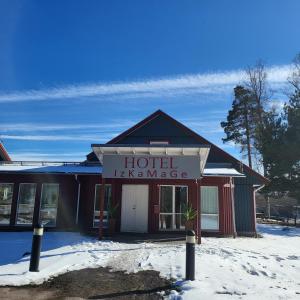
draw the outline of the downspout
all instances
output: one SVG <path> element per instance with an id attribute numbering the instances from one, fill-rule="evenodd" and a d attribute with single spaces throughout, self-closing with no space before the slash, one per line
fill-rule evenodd
<path id="1" fill-rule="evenodd" d="M 237 234 L 236 229 L 236 225 L 235 210 L 235 206 L 234 195 L 232 181 L 232 177 L 230 177 L 230 183 L 231 197 L 232 213 L 233 229 L 233 237 L 236 238 Z"/>
<path id="2" fill-rule="evenodd" d="M 253 211 L 254 215 L 254 225 L 255 233 L 257 236 L 256 231 L 256 196 L 255 194 L 263 188 L 265 187 L 265 184 L 262 185 L 255 189 L 254 187 L 253 192 L 253 199 L 254 197 L 253 201 L 254 213 Z"/>
<path id="3" fill-rule="evenodd" d="M 78 174 L 75 174 L 75 179 L 78 184 L 77 197 L 77 204 L 76 208 L 77 206 L 76 213 L 76 225 L 78 225 L 79 215 L 79 210 L 80 200 L 81 184 L 78 179 Z"/>

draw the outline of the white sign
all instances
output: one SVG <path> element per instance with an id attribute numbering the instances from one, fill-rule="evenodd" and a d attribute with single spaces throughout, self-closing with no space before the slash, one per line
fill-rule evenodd
<path id="1" fill-rule="evenodd" d="M 198 179 L 201 177 L 200 162 L 200 156 L 172 156 L 138 155 L 126 155 L 108 154 L 103 156 L 103 172 L 102 176 L 105 178 L 121 178 L 144 179 Z"/>

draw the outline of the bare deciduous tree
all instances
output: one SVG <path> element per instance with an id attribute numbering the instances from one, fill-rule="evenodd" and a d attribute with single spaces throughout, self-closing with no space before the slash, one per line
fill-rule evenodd
<path id="1" fill-rule="evenodd" d="M 257 107 L 257 118 L 260 125 L 263 125 L 263 114 L 264 108 L 270 97 L 269 94 L 267 84 L 267 73 L 264 66 L 263 62 L 260 60 L 252 67 L 247 67 L 245 71 L 246 71 L 247 78 L 245 84 L 247 88 L 251 91 L 255 99 Z"/>
<path id="2" fill-rule="evenodd" d="M 294 59 L 293 62 L 293 67 L 291 75 L 288 77 L 288 81 L 296 91 L 300 92 L 300 53 L 298 53 Z"/>
<path id="3" fill-rule="evenodd" d="M 256 130 L 254 138 L 254 148 L 252 152 L 253 154 L 256 150 L 255 156 L 256 160 L 259 156 L 261 161 L 256 161 L 256 165 L 261 164 L 265 173 L 265 167 L 263 158 L 260 151 L 262 139 L 262 133 L 264 129 L 264 115 L 265 109 L 271 97 L 267 82 L 267 72 L 264 64 L 260 59 L 255 65 L 251 67 L 247 67 L 245 71 L 246 75 L 245 85 L 251 92 L 255 101 L 256 105 L 254 112 L 253 120 L 256 124 Z"/>

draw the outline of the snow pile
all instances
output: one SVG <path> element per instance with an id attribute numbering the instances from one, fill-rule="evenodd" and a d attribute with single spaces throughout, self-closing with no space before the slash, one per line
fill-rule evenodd
<path id="1" fill-rule="evenodd" d="M 88 267 L 108 266 L 116 270 L 123 270 L 127 272 L 136 272 L 140 270 L 154 269 L 160 271 L 161 275 L 170 278 L 174 278 L 184 291 L 180 294 L 174 291 L 170 296 L 171 299 L 288 299 L 300 299 L 300 229 L 291 228 L 283 231 L 282 227 L 262 225 L 258 227 L 264 237 L 256 239 L 248 238 L 204 238 L 202 244 L 196 246 L 196 279 L 193 283 L 184 281 L 185 271 L 185 244 L 154 244 L 148 243 L 134 244 L 120 243 L 108 241 L 98 241 L 94 239 L 81 236 L 75 233 L 45 233 L 39 273 L 28 273 L 29 256 L 21 256 L 30 250 L 31 242 L 31 233 L 0 233 L 0 245 L 1 249 L 0 266 L 0 285 L 19 285 L 42 282 L 50 277 L 72 270 L 76 270 Z"/>

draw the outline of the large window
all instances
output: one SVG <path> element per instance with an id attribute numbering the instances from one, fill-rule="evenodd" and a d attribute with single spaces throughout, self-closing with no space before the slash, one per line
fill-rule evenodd
<path id="1" fill-rule="evenodd" d="M 19 187 L 18 207 L 17 210 L 17 224 L 20 225 L 32 225 L 34 208 L 35 200 L 36 188 L 36 184 L 34 183 L 21 183 Z"/>
<path id="2" fill-rule="evenodd" d="M 183 217 L 183 210 L 188 200 L 188 191 L 187 193 L 188 188 L 185 186 L 160 186 L 160 219 L 159 226 L 160 230 L 185 230 L 185 223 Z"/>
<path id="3" fill-rule="evenodd" d="M 10 224 L 11 207 L 13 194 L 13 187 L 14 185 L 10 183 L 0 183 L 0 225 L 6 225 Z"/>
<path id="4" fill-rule="evenodd" d="M 40 213 L 40 221 L 44 226 L 51 227 L 56 226 L 57 208 L 59 196 L 59 184 L 53 184 L 48 183 L 42 185 L 42 189 Z"/>
<path id="5" fill-rule="evenodd" d="M 218 187 L 216 186 L 202 186 L 201 189 L 201 229 L 204 230 L 219 230 L 219 218 L 218 191 Z"/>
<path id="6" fill-rule="evenodd" d="M 101 188 L 102 184 L 96 184 L 95 187 L 94 209 L 93 227 L 99 227 L 100 217 L 100 206 Z M 105 194 L 104 203 L 103 222 L 103 226 L 106 227 L 108 226 L 108 211 L 107 213 L 108 204 L 111 203 L 112 199 L 111 189 L 111 185 L 105 185 Z"/>

